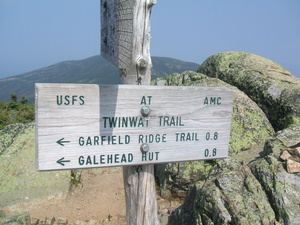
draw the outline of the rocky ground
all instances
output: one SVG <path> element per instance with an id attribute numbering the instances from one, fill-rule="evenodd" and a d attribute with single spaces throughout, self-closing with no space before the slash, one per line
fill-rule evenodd
<path id="1" fill-rule="evenodd" d="M 6 215 L 12 215 L 28 211 L 31 217 L 31 223 L 37 225 L 48 224 L 54 225 L 58 224 L 79 225 L 126 225 L 126 217 L 125 196 L 123 184 L 123 175 L 121 167 L 115 167 L 113 168 L 96 169 L 83 170 L 81 176 L 81 182 L 70 193 L 67 199 L 56 199 L 40 201 L 28 204 L 20 204 L 5 209 L 4 211 Z M 179 206 L 183 202 L 178 199 L 167 200 L 162 198 L 158 198 L 159 210 L 160 218 L 168 216 L 170 212 Z"/>

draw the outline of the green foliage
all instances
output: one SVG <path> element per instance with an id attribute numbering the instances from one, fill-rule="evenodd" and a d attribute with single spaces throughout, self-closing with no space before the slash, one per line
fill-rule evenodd
<path id="1" fill-rule="evenodd" d="M 11 102 L 8 103 L 4 102 L 0 102 L 0 130 L 1 130 L 5 127 L 10 124 L 19 123 L 28 123 L 33 121 L 34 119 L 34 106 L 33 104 L 29 105 L 26 103 L 28 102 L 26 98 L 24 96 L 21 100 L 19 104 L 17 101 L 17 95 L 12 93 L 11 98 Z"/>
<path id="2" fill-rule="evenodd" d="M 14 92 L 12 95 L 11 93 L 11 102 L 17 102 L 18 97 L 17 96 Z"/>

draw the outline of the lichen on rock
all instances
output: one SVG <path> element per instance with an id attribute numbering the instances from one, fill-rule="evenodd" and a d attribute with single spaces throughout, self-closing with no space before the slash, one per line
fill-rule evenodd
<path id="1" fill-rule="evenodd" d="M 66 197 L 68 193 L 70 184 L 70 171 L 37 172 L 35 169 L 35 140 L 34 136 L 35 134 L 34 123 L 30 124 L 14 124 L 7 127 L 0 132 L 0 141 L 1 145 L 0 164 L 0 208 L 9 207 L 18 204 L 25 204 L 39 200 L 44 200 L 59 197 Z"/>
<path id="2" fill-rule="evenodd" d="M 286 170 L 285 162 L 278 158 L 283 149 L 290 148 L 295 148 L 299 145 L 300 125 L 295 125 L 278 133 L 267 141 L 262 155 L 244 164 L 240 161 L 230 157 L 227 159 L 218 160 L 211 168 L 205 179 L 200 179 L 189 187 L 184 203 L 172 213 L 168 223 L 173 225 L 186 224 L 196 225 L 219 224 L 260 224 L 264 225 L 271 224 L 284 224 L 295 225 L 299 224 L 300 218 L 300 201 L 299 197 L 300 189 L 300 174 L 289 174 Z M 247 151 L 239 153 L 241 159 L 243 156 Z"/>
<path id="3" fill-rule="evenodd" d="M 158 79 L 153 81 L 154 85 L 193 86 L 204 86 L 215 87 L 220 86 L 233 88 L 234 96 L 232 118 L 229 153 L 232 156 L 248 149 L 252 146 L 264 143 L 266 139 L 270 137 L 274 134 L 274 130 L 262 110 L 247 96 L 242 92 L 236 88 L 216 78 L 211 78 L 203 74 L 190 71 L 187 71 L 180 74 L 172 74 L 164 79 Z M 192 162 L 182 162 L 156 165 L 156 176 L 160 186 L 161 195 L 167 196 L 172 194 L 176 196 L 184 196 L 189 186 L 198 180 L 206 177 L 211 169 L 214 165 L 214 161 L 196 161 Z"/>
<path id="4" fill-rule="evenodd" d="M 275 214 L 271 206 L 268 202 L 268 197 L 263 190 L 260 183 L 257 180 L 252 173 L 249 167 L 245 165 L 243 166 L 237 161 L 231 158 L 220 160 L 213 168 L 206 180 L 202 180 L 197 182 L 193 185 L 190 188 L 184 203 L 181 207 L 174 211 L 170 219 L 172 224 L 176 225 L 183 224 L 225 224 L 273 224 L 275 221 Z"/>
<path id="5" fill-rule="evenodd" d="M 280 118 L 289 108 L 282 105 L 283 94 L 282 87 L 274 83 L 267 88 L 268 97 L 257 104 L 251 99 L 240 90 L 218 79 L 222 71 L 232 70 L 237 71 L 236 66 L 240 61 L 236 61 L 234 54 L 229 54 L 221 59 L 218 70 L 211 64 L 205 66 L 212 73 L 217 73 L 217 77 L 210 77 L 203 74 L 187 71 L 181 74 L 175 74 L 153 81 L 153 85 L 222 86 L 231 87 L 234 91 L 234 98 L 230 141 L 229 158 L 211 161 L 182 162 L 156 166 L 156 173 L 160 186 L 161 192 L 165 194 L 181 195 L 187 192 L 184 204 L 171 213 L 168 224 L 174 225 L 185 224 L 197 225 L 230 224 L 288 224 L 295 225 L 300 221 L 299 210 L 300 178 L 299 174 L 288 174 L 285 162 L 279 158 L 283 150 L 300 147 L 300 129 L 297 123 L 288 123 L 288 119 L 281 120 Z M 279 131 L 275 134 L 273 128 L 265 114 L 258 105 L 262 106 L 263 101 L 278 105 L 278 110 L 274 110 L 271 119 L 278 119 L 278 123 L 274 122 L 276 129 L 280 127 L 289 126 L 286 130 Z M 280 66 L 276 67 L 267 59 L 257 66 L 262 69 L 264 63 L 270 63 L 274 66 L 266 67 L 278 76 L 285 75 L 289 77 L 284 81 L 290 84 L 294 81 L 294 77 Z M 259 71 L 252 71 L 249 82 L 268 83 L 269 79 L 261 78 Z M 258 87 L 252 87 L 251 92 L 258 93 L 262 92 Z M 250 68 L 240 66 L 241 73 Z M 236 77 L 234 82 L 242 82 L 240 78 Z M 295 117 L 294 111 L 289 111 L 289 115 Z M 272 103 L 271 98 L 281 99 Z M 270 113 L 270 108 L 265 112 Z M 234 60 L 228 63 L 226 60 Z M 259 97 L 264 98 L 263 93 Z"/>
<path id="6" fill-rule="evenodd" d="M 251 99 L 238 89 L 216 78 L 212 78 L 202 74 L 190 71 L 187 71 L 180 74 L 175 73 L 168 76 L 164 79 L 157 79 L 152 82 L 153 85 L 162 84 L 170 86 L 195 86 L 218 87 L 228 87 L 232 88 L 234 92 L 234 96 L 232 118 L 231 133 L 229 154 L 234 155 L 244 150 L 249 149 L 252 145 L 257 144 L 263 143 L 266 139 L 274 134 L 274 131 L 271 125 L 263 111 Z"/>
<path id="7" fill-rule="evenodd" d="M 300 123 L 300 79 L 295 77 L 288 71 L 276 63 L 270 60 L 257 55 L 243 52 L 226 52 L 213 55 L 207 58 L 199 67 L 198 72 L 214 78 L 218 78 L 240 89 L 261 107 L 266 114 L 270 121 L 276 131 L 286 128 L 291 124 Z"/>
<path id="8" fill-rule="evenodd" d="M 19 214 L 7 216 L 4 214 L 1 216 L 0 214 L 0 224 L 3 225 L 30 225 L 31 223 L 30 214 L 28 212 L 24 212 Z"/>
<path id="9" fill-rule="evenodd" d="M 262 185 L 268 196 L 270 203 L 275 211 L 277 220 L 284 224 L 294 225 L 299 224 L 300 218 L 299 211 L 300 213 L 300 201 L 299 197 L 300 189 L 300 173 L 292 174 L 288 174 L 285 161 L 278 158 L 285 149 L 296 148 L 300 143 L 300 125 L 296 124 L 286 129 L 276 133 L 274 137 L 266 141 L 265 150 L 265 154 L 267 154 L 264 158 L 254 161 L 250 164 L 253 172 Z"/>
<path id="10" fill-rule="evenodd" d="M 252 170 L 256 177 L 262 185 L 264 190 L 267 194 L 271 205 L 276 215 L 276 219 L 283 224 L 295 225 L 299 224 L 300 218 L 299 212 L 300 210 L 300 201 L 299 197 L 300 189 L 300 176 L 297 174 L 289 174 L 285 169 L 283 163 L 280 162 L 274 157 L 270 155 L 265 158 L 266 159 L 261 159 L 252 163 Z"/>

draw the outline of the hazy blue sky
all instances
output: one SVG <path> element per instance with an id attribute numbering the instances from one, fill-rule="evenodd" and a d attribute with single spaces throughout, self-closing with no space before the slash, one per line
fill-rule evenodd
<path id="1" fill-rule="evenodd" d="M 249 1 L 237 0 L 158 0 L 152 11 L 151 56 L 165 56 L 201 64 L 208 57 L 216 53 L 228 51 L 242 51 L 257 54 L 277 62 L 295 75 L 300 77 L 300 0 L 253 0 Z M 0 78 L 11 76 L 48 66 L 55 63 L 66 60 L 77 60 L 100 54 L 100 0 L 0 0 Z"/>

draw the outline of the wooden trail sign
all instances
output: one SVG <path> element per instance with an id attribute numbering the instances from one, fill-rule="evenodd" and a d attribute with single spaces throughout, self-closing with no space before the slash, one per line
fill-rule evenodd
<path id="1" fill-rule="evenodd" d="M 123 166 L 124 183 L 126 203 L 127 224 L 134 225 L 158 224 L 153 163 L 222 158 L 228 156 L 228 146 L 230 131 L 232 96 L 231 90 L 226 88 L 122 86 L 109 86 L 66 84 L 36 84 L 36 166 L 38 171 L 49 170 L 84 168 L 111 166 Z M 101 0 L 101 54 L 120 69 L 121 84 L 149 85 L 150 81 L 152 64 L 150 54 L 150 21 L 151 9 L 156 0 Z"/>
<path id="2" fill-rule="evenodd" d="M 120 85 L 107 86 L 72 84 L 36 84 L 36 130 L 37 164 L 37 170 L 49 170 L 72 169 L 115 166 L 141 165 L 146 164 L 212 159 L 228 157 L 232 102 L 232 92 L 229 88 L 211 87 L 187 87 Z"/>

